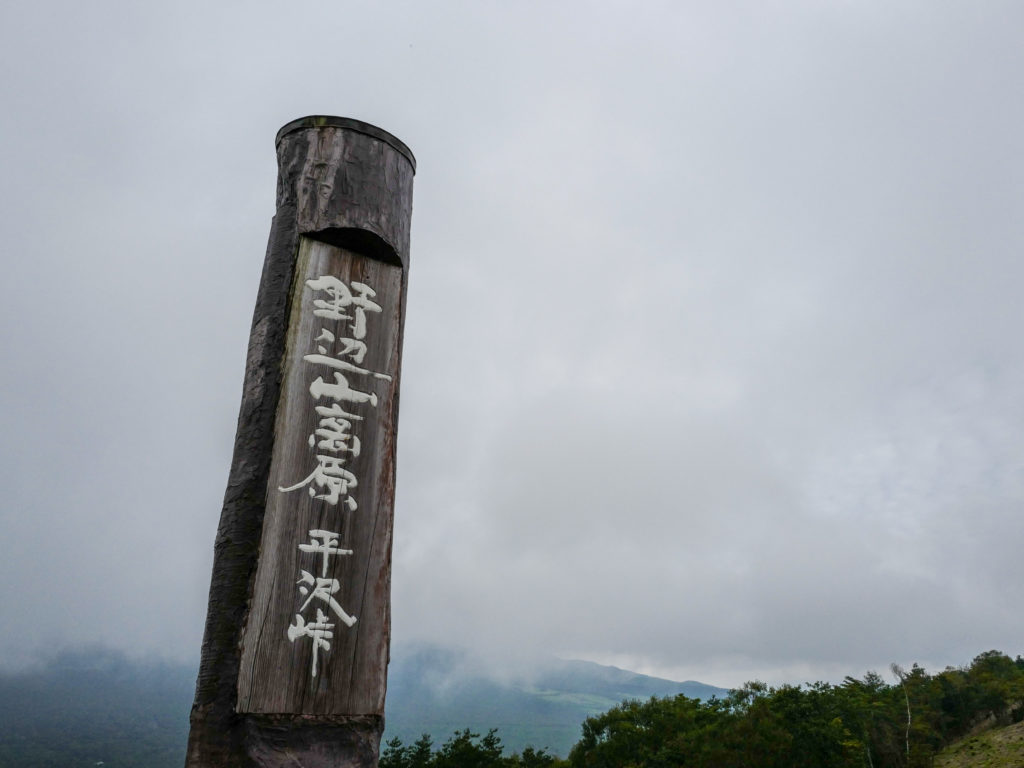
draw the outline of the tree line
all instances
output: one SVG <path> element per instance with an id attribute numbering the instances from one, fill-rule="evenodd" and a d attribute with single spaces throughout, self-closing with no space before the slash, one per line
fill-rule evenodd
<path id="1" fill-rule="evenodd" d="M 892 664 L 892 683 L 872 671 L 859 680 L 848 676 L 838 685 L 819 682 L 800 686 L 771 687 L 754 681 L 724 697 L 701 701 L 684 695 L 640 701 L 628 700 L 602 714 L 585 719 L 582 735 L 565 760 L 529 746 L 520 753 L 505 756 L 495 728 L 483 736 L 466 730 L 457 732 L 437 749 L 426 734 L 410 746 L 395 738 L 386 744 L 380 759 L 380 768 L 668 768 L 672 766 L 718 768 L 928 768 L 939 749 L 979 728 L 1024 720 L 1024 659 L 989 650 L 976 657 L 969 666 L 929 674 L 915 663 L 908 671 Z"/>

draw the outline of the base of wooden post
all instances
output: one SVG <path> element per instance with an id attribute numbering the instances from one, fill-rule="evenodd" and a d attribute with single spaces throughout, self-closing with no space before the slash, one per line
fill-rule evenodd
<path id="1" fill-rule="evenodd" d="M 217 734 L 209 741 L 190 740 L 187 763 L 190 768 L 377 768 L 379 757 L 379 747 L 385 721 L 379 716 L 322 717 L 299 715 L 232 715 L 217 728 L 210 728 L 209 721 L 200 728 L 193 727 L 193 733 Z"/>

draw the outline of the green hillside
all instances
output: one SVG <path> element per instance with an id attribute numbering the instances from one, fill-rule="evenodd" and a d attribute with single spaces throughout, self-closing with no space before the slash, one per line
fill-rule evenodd
<path id="1" fill-rule="evenodd" d="M 799 686 L 772 687 L 752 682 L 723 699 L 701 702 L 683 697 L 627 702 L 585 722 L 579 742 L 572 749 L 567 760 L 571 768 L 664 768 L 669 765 L 699 768 L 933 768 L 937 754 L 951 745 L 959 745 L 951 754 L 963 759 L 1005 755 L 1010 763 L 965 763 L 961 765 L 1024 766 L 1024 751 L 1014 732 L 971 739 L 971 735 L 989 724 L 1009 725 L 1024 720 L 1024 658 L 1013 659 L 997 650 L 979 654 L 970 665 L 930 674 L 916 664 L 908 670 L 892 665 L 892 684 L 871 671 L 862 679 L 847 677 L 840 686 L 821 682 Z"/>
<path id="2" fill-rule="evenodd" d="M 703 699 L 728 694 L 727 690 L 695 682 L 675 682 L 589 662 L 548 659 L 539 661 L 528 671 L 496 678 L 485 662 L 460 651 L 433 647 L 421 647 L 396 653 L 389 672 L 385 741 L 397 737 L 410 744 L 425 732 L 439 745 L 455 731 L 467 728 L 482 733 L 496 727 L 507 750 L 520 751 L 528 745 L 564 756 L 579 738 L 584 718 L 603 712 L 624 700 L 681 695 Z"/>
<path id="3" fill-rule="evenodd" d="M 1024 721 L 1006 727 L 996 728 L 962 740 L 950 746 L 936 756 L 934 768 L 1022 768 L 1024 764 Z"/>
<path id="4" fill-rule="evenodd" d="M 197 670 L 193 666 L 131 661 L 121 654 L 105 649 L 61 654 L 28 672 L 0 674 L 0 768 L 75 768 L 103 764 L 104 768 L 182 768 Z M 427 731 L 439 746 L 457 730 L 468 728 L 485 733 L 496 726 L 507 751 L 519 751 L 531 744 L 565 755 L 578 737 L 583 720 L 627 698 L 672 695 L 681 692 L 704 697 L 723 691 L 696 683 L 675 683 L 596 664 L 553 660 L 515 679 L 498 679 L 487 665 L 463 653 L 436 648 L 408 650 L 396 649 L 389 673 L 386 739 L 398 736 L 410 743 Z"/>
<path id="5" fill-rule="evenodd" d="M 980 654 L 968 665 L 931 674 L 915 664 L 909 671 L 894 667 L 888 682 L 874 672 L 837 684 L 819 683 L 774 688 L 755 682 L 730 693 L 698 683 L 677 683 L 587 662 L 550 660 L 537 662 L 517 674 L 504 673 L 470 655 L 440 648 L 396 649 L 389 680 L 387 768 L 552 768 L 551 754 L 563 756 L 570 768 L 751 768 L 1024 768 L 1024 659 L 993 651 Z M 182 768 L 195 675 L 193 666 L 135 662 L 109 650 L 60 655 L 31 672 L 0 674 L 0 768 L 70 768 L 102 765 L 106 768 Z M 1009 726 L 980 733 L 988 725 Z M 418 739 L 424 731 L 432 741 Z"/>

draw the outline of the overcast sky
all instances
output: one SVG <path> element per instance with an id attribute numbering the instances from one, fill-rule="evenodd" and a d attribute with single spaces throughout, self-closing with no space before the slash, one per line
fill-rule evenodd
<path id="1" fill-rule="evenodd" d="M 0 9 L 0 208 L 2 227 L 0 410 L 0 660 L 16 667 L 57 648 L 97 642 L 140 654 L 198 660 L 214 541 L 230 461 L 249 327 L 274 205 L 276 129 L 304 114 L 346 115 L 376 124 L 404 140 L 418 156 L 404 362 L 393 580 L 394 641 L 459 643 L 489 654 L 539 651 L 721 685 L 839 678 L 917 661 L 932 669 L 965 663 L 988 648 L 1024 654 L 1024 151 L 1024 6 L 1017 2 L 809 2 L 64 3 L 7 1 Z"/>

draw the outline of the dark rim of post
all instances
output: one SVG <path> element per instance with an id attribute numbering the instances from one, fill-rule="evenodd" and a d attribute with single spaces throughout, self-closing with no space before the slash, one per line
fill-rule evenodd
<path id="1" fill-rule="evenodd" d="M 410 163 L 415 174 L 416 168 L 416 159 L 412 152 L 406 144 L 390 133 L 378 127 L 366 122 L 351 118 L 321 115 L 311 115 L 291 121 L 282 127 L 278 132 L 275 139 L 275 146 L 279 144 L 284 136 L 289 133 L 298 130 L 321 127 L 337 127 L 359 132 L 387 143 L 402 154 Z"/>

